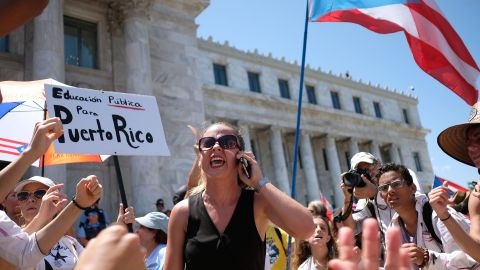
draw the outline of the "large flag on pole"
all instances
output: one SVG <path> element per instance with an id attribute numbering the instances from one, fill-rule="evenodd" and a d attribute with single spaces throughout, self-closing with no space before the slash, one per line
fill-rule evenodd
<path id="1" fill-rule="evenodd" d="M 403 31 L 409 44 L 412 53 L 416 62 L 422 69 L 454 92 L 470 105 L 474 105 L 478 98 L 478 90 L 476 86 L 476 80 L 480 74 L 480 70 L 461 39 L 449 23 L 433 0 L 344 0 L 340 1 L 332 0 L 310 0 L 310 20 L 316 22 L 349 22 L 359 24 L 370 30 L 378 33 L 385 34 Z"/>

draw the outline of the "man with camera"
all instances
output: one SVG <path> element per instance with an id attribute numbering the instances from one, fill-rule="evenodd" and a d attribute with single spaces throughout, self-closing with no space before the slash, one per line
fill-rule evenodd
<path id="1" fill-rule="evenodd" d="M 355 235 L 359 235 L 361 232 L 362 224 L 365 219 L 372 217 L 376 219 L 378 223 L 381 236 L 381 242 L 383 247 L 385 247 L 385 238 L 384 236 L 392 218 L 395 213 L 393 209 L 389 208 L 387 204 L 377 192 L 378 182 L 376 178 L 377 173 L 382 164 L 376 157 L 369 153 L 365 152 L 358 152 L 351 159 L 351 170 L 342 174 L 341 177 L 342 180 L 340 185 L 344 193 L 344 203 L 341 214 L 335 217 L 336 221 L 343 221 L 343 224 L 349 227 L 354 231 Z M 410 170 L 409 171 L 417 188 L 417 193 L 421 191 L 417 178 L 414 172 Z M 357 201 L 355 209 L 352 209 L 353 201 Z"/>

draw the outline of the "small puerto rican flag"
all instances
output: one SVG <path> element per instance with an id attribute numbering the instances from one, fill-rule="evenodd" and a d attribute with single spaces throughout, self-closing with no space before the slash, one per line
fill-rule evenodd
<path id="1" fill-rule="evenodd" d="M 22 142 L 0 137 L 0 153 L 16 156 L 20 155 L 26 148 L 29 144 L 25 142 Z"/>
<path id="2" fill-rule="evenodd" d="M 436 176 L 435 175 L 432 189 L 441 186 L 445 183 L 443 182 L 448 182 L 448 188 L 452 191 L 452 195 L 455 191 L 459 190 L 460 191 L 467 192 L 468 190 L 468 189 L 457 184 L 449 180 Z"/>

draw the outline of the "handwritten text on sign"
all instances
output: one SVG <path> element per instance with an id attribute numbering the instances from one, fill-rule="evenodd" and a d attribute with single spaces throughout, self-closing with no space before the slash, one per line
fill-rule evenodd
<path id="1" fill-rule="evenodd" d="M 60 117 L 64 127 L 64 134 L 55 144 L 56 151 L 60 153 L 95 154 L 128 155 L 170 155 L 166 143 L 162 124 L 155 97 L 103 91 L 46 84 L 45 91 L 47 98 L 47 105 L 50 116 Z"/>

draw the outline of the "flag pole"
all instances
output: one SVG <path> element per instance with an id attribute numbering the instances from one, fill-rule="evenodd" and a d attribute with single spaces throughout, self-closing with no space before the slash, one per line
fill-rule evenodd
<path id="1" fill-rule="evenodd" d="M 44 177 L 45 177 L 45 152 L 42 156 L 42 158 L 40 160 L 41 172 L 41 176 Z M 45 100 L 44 104 L 44 108 L 43 110 L 44 112 L 43 119 L 45 122 L 47 115 L 47 104 Z M 53 147 L 53 143 L 52 145 L 49 147 Z"/>
<path id="2" fill-rule="evenodd" d="M 294 156 L 293 160 L 292 179 L 291 197 L 295 200 L 296 194 L 296 181 L 297 167 L 298 151 L 298 147 L 300 128 L 301 115 L 302 103 L 303 87 L 304 77 L 305 64 L 306 50 L 308 31 L 309 5 L 309 0 L 307 0 L 306 9 L 305 21 L 303 42 L 302 57 L 300 73 L 299 92 L 297 110 L 297 115 L 295 137 Z M 288 240 L 287 257 L 287 261 L 286 270 L 290 270 L 290 266 L 291 256 L 290 257 L 291 250 L 291 244 L 292 240 L 289 234 Z"/>

